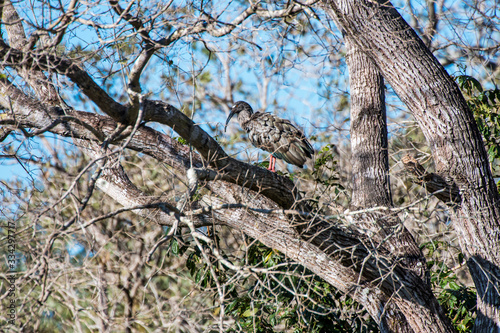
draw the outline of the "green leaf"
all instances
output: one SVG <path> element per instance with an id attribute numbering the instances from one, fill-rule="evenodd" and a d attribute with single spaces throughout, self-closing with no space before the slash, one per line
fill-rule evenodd
<path id="1" fill-rule="evenodd" d="M 177 256 L 178 254 L 179 256 L 179 246 L 178 242 L 174 237 L 171 242 L 171 249 L 173 254 Z"/>
<path id="2" fill-rule="evenodd" d="M 204 276 L 204 274 L 202 270 L 198 270 L 196 273 L 195 278 L 195 282 L 197 283 L 201 282 L 200 281 Z"/>
<path id="3" fill-rule="evenodd" d="M 270 251 L 266 257 L 265 256 L 264 263 L 266 263 L 271 259 L 273 252 L 274 251 Z"/>
<path id="4" fill-rule="evenodd" d="M 180 143 L 183 145 L 187 145 L 188 143 L 184 138 L 180 137 L 176 137 L 175 139 Z"/>
<path id="5" fill-rule="evenodd" d="M 251 317 L 255 315 L 257 311 L 257 310 L 255 307 L 252 311 L 252 309 L 248 309 L 241 315 L 244 317 Z"/>

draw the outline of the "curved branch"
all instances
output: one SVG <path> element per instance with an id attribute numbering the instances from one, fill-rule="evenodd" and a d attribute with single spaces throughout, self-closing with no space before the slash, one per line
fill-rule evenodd
<path id="1" fill-rule="evenodd" d="M 366 306 L 375 320 L 381 320 L 381 314 L 390 308 L 389 297 L 401 297 L 417 304 L 426 304 L 421 300 L 429 297 L 418 276 L 400 266 L 397 260 L 386 247 L 387 243 L 368 234 L 355 225 L 346 225 L 317 218 L 313 221 L 297 220 L 290 222 L 289 218 L 279 212 L 271 216 L 263 211 L 250 211 L 244 208 L 230 210 L 224 209 L 209 210 L 209 216 L 231 227 L 241 230 L 248 235 L 260 240 L 268 246 L 278 249 L 291 258 L 307 267 L 337 288 L 351 295 Z M 226 167 L 219 172 L 223 179 L 236 182 L 252 174 L 259 179 L 254 183 L 267 184 L 284 184 L 282 178 L 261 168 L 247 165 L 229 158 L 213 139 L 191 122 L 186 122 L 183 114 L 165 103 L 149 101 L 144 108 L 147 118 L 165 121 L 200 148 L 201 153 L 207 155 L 211 165 Z M 168 138 L 144 126 L 139 128 L 127 147 L 156 156 L 176 156 L 179 162 L 165 161 L 184 171 L 189 163 L 189 149 L 179 144 L 156 146 L 159 137 Z M 119 170 L 112 170 L 97 185 L 128 207 L 152 203 L 146 198 L 120 174 Z M 62 117 L 55 107 L 47 110 L 39 106 L 35 107 L 27 96 L 24 101 L 19 94 L 12 108 L 20 125 L 36 127 Z M 242 191 L 241 187 L 224 182 L 210 182 L 210 188 L 229 203 L 252 202 L 253 208 L 261 209 L 278 208 L 275 202 L 252 191 Z M 67 115 L 78 118 L 105 132 L 113 132 L 117 124 L 109 118 L 83 112 L 67 111 Z M 50 130 L 55 133 L 95 141 L 92 133 L 86 128 L 76 123 L 69 123 L 62 119 L 60 124 Z M 148 210 L 138 212 L 144 216 L 174 226 L 177 220 L 183 221 L 184 216 L 176 215 L 174 208 L 166 205 L 154 215 Z M 283 195 L 277 188 L 260 191 L 269 197 Z M 5 88 L 6 80 L 0 81 L 0 92 L 14 93 L 15 87 Z M 0 94 L 0 104 L 8 103 L 7 94 Z M 202 215 L 195 215 L 195 220 L 200 218 L 200 226 L 206 223 Z M 201 160 L 193 155 L 193 161 L 202 165 Z M 219 204 L 213 200 L 206 203 L 212 206 Z M 242 168 L 236 170 L 235 164 Z M 239 177 L 235 180 L 232 175 Z"/>
<path id="2" fill-rule="evenodd" d="M 300 195 L 293 182 L 286 178 L 262 168 L 244 163 L 228 156 L 213 138 L 195 124 L 186 116 L 171 105 L 158 101 L 144 101 L 145 120 L 158 122 L 170 126 L 197 149 L 203 159 L 216 169 L 220 175 L 220 179 L 246 187 L 258 192 L 268 197 L 286 209 L 293 207 L 298 199 L 301 210 L 307 211 L 307 205 L 299 201 Z M 2 118 L 4 122 L 11 118 L 10 123 L 15 123 L 25 127 L 31 127 L 41 129 L 51 125 L 57 118 L 61 123 L 51 128 L 51 132 L 65 136 L 94 140 L 111 135 L 115 131 L 117 123 L 109 118 L 90 113 L 68 110 L 64 112 L 59 108 L 46 109 L 13 86 L 6 78 L 0 80 L 0 105 L 7 109 L 12 107 L 13 115 L 4 114 Z M 188 147 L 184 147 L 174 140 L 145 126 L 140 126 L 128 145 L 131 149 L 145 153 L 187 172 L 190 167 L 203 167 L 203 162 L 195 153 L 191 162 Z M 84 126 L 76 126 L 67 121 L 67 116 L 79 119 L 101 132 L 98 138 Z M 163 151 L 152 146 L 152 142 L 163 145 Z"/>
<path id="3" fill-rule="evenodd" d="M 424 309 L 428 306 L 432 307 L 431 312 L 440 311 L 437 302 L 427 301 L 434 299 L 420 278 L 412 272 L 402 267 L 383 243 L 377 241 L 356 225 L 344 225 L 338 222 L 326 221 L 319 216 L 311 221 L 290 221 L 278 211 L 271 215 L 263 213 L 265 211 L 256 209 L 262 207 L 273 207 L 269 200 L 261 197 L 259 202 L 252 197 L 253 209 L 215 210 L 211 211 L 214 217 L 271 247 L 280 251 L 293 260 L 306 267 L 341 291 L 350 295 L 365 306 L 375 320 L 380 323 L 383 331 L 389 331 L 390 326 L 386 321 L 385 311 L 398 311 L 391 299 L 407 300 L 401 304 Z M 216 193 L 221 194 L 227 199 L 234 196 L 230 204 L 250 201 L 248 195 L 237 189 L 232 192 L 226 188 L 234 186 L 226 183 L 217 182 L 211 185 L 216 187 Z M 208 205 L 214 206 L 220 203 L 215 197 Z M 437 324 L 434 317 L 427 317 L 428 323 Z M 420 332 L 428 331 L 429 327 L 421 327 Z M 396 316 L 391 318 L 395 320 L 403 319 Z M 297 229 L 302 230 L 301 235 L 297 234 Z M 450 331 L 442 327 L 441 332 Z"/>
<path id="4" fill-rule="evenodd" d="M 115 120 L 119 122 L 126 122 L 127 112 L 127 108 L 114 100 L 81 68 L 70 60 L 51 55 L 28 52 L 23 52 L 17 49 L 9 47 L 4 41 L 0 40 L 0 56 L 3 60 L 2 65 L 14 68 L 24 67 L 30 69 L 30 73 L 35 73 L 38 71 L 53 71 L 66 76 L 80 88 L 86 96 L 96 104 L 100 110 L 112 117 Z"/>
<path id="5" fill-rule="evenodd" d="M 465 255 L 478 292 L 477 297 L 478 307 L 476 325 L 486 331 L 498 330 L 500 326 L 500 305 L 491 300 L 500 298 L 499 286 L 500 276 L 500 207 L 500 196 L 489 165 L 488 156 L 475 120 L 458 86 L 435 57 L 392 5 L 386 0 L 369 1 L 365 0 L 325 0 L 324 2 L 331 10 L 331 14 L 343 30 L 363 49 L 374 62 L 400 99 L 406 104 L 418 123 L 431 148 L 437 171 L 456 183 L 460 191 L 461 201 L 458 209 L 451 211 L 452 217 L 462 251 Z"/>
<path id="6" fill-rule="evenodd" d="M 301 197 L 294 183 L 287 178 L 271 172 L 263 168 L 244 163 L 228 156 L 216 141 L 184 114 L 171 105 L 160 101 L 155 101 L 145 100 L 144 105 L 145 114 L 144 120 L 149 121 L 153 121 L 170 126 L 174 130 L 197 150 L 201 155 L 204 160 L 221 174 L 221 179 L 249 188 L 269 198 L 282 207 L 287 209 L 292 207 L 296 204 L 300 205 L 300 210 L 309 211 L 307 203 L 302 202 Z"/>
<path id="7" fill-rule="evenodd" d="M 54 86 L 42 72 L 33 72 L 28 64 L 26 64 L 18 69 L 19 74 L 33 89 L 40 100 L 44 103 L 51 105 L 58 105 L 62 102 L 56 88 Z M 4 0 L 1 17 L 5 27 L 11 48 L 29 51 L 29 44 L 27 40 L 23 25 L 16 10 L 10 0 Z"/>
<path id="8" fill-rule="evenodd" d="M 172 226 L 176 226 L 178 222 L 185 223 L 185 218 L 176 208 L 163 198 L 151 197 L 140 190 L 132 183 L 119 162 L 115 159 L 109 159 L 103 170 L 102 177 L 98 180 L 97 185 L 103 192 L 125 207 L 142 206 L 146 207 L 133 209 L 133 212 L 140 216 L 154 221 L 161 225 Z M 219 224 L 206 214 L 199 214 L 190 218 L 196 227 L 214 225 Z M 89 155 L 95 158 L 99 157 L 96 147 L 92 148 L 91 142 L 84 151 Z"/>

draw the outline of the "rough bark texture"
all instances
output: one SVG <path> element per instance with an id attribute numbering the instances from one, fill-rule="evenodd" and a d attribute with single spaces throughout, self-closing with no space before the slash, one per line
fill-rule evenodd
<path id="1" fill-rule="evenodd" d="M 294 184 L 287 178 L 258 167 L 243 163 L 228 156 L 220 147 L 217 142 L 182 113 L 170 105 L 165 103 L 154 101 L 145 101 L 145 119 L 158 122 L 170 126 L 193 145 L 200 152 L 202 157 L 220 171 L 217 179 L 225 180 L 248 187 L 269 197 L 284 208 L 291 208 L 300 197 Z M 0 79 L 0 104 L 11 107 L 13 112 L 10 116 L 6 112 L 0 120 L 4 124 L 16 124 L 23 127 L 36 128 L 42 132 L 50 131 L 61 135 L 89 140 L 103 140 L 112 135 L 118 124 L 110 118 L 90 113 L 58 108 L 48 108 L 36 103 L 5 79 Z M 181 160 L 182 156 L 178 156 L 181 145 L 168 137 L 162 135 L 145 126 L 141 126 L 129 143 L 129 148 L 149 154 L 158 159 L 168 161 L 175 167 L 186 170 L 190 167 L 199 167 L 203 166 L 201 159 L 197 156 L 190 165 L 190 158 Z M 306 209 L 308 205 L 299 202 L 299 207 Z M 155 142 L 158 146 L 152 147 L 150 142 Z M 182 154 L 189 155 L 188 151 Z M 155 149 L 159 147 L 164 149 Z"/>
<path id="2" fill-rule="evenodd" d="M 385 109 L 385 97 L 383 87 L 383 79 L 371 60 L 356 47 L 347 37 L 345 40 L 347 52 L 346 59 L 349 71 L 349 79 L 351 103 L 350 113 L 351 117 L 351 127 L 350 131 L 353 173 L 352 180 L 352 196 L 351 207 L 356 210 L 362 207 L 391 206 L 392 200 L 390 194 L 390 188 L 388 175 L 387 132 Z M 410 324 L 405 316 L 393 301 L 389 301 L 383 306 L 389 310 L 384 311 L 378 322 L 382 332 L 400 331 L 413 332 Z"/>
<path id="3" fill-rule="evenodd" d="M 230 158 L 211 137 L 173 106 L 163 102 L 143 100 L 141 109 L 136 95 L 128 105 L 119 104 L 97 84 L 83 68 L 67 59 L 22 48 L 26 38 L 12 6 L 7 6 L 2 20 L 11 24 L 7 30 L 10 45 L 0 40 L 0 54 L 3 66 L 16 69 L 38 97 L 27 96 L 4 77 L 0 79 L 0 104 L 6 111 L 0 115 L 0 124 L 10 126 L 7 132 L 20 129 L 32 136 L 48 131 L 64 136 L 99 144 L 88 153 L 103 162 L 97 167 L 102 175 L 96 185 L 126 207 L 161 224 L 199 226 L 218 222 L 232 227 L 286 254 L 365 306 L 384 331 L 450 331 L 449 325 L 440 316 L 440 310 L 424 280 L 423 269 L 411 264 L 419 263 L 419 254 L 412 239 L 400 229 L 400 222 L 385 212 L 355 215 L 355 220 L 375 228 L 366 228 L 300 212 L 287 212 L 280 209 L 293 207 L 301 198 L 293 183 L 289 179 Z M 428 127 L 424 131 L 433 146 L 437 163 L 441 171 L 448 173 L 461 188 L 462 207 L 456 218 L 463 245 L 472 247 L 466 253 L 481 298 L 478 327 L 493 328 L 498 314 L 498 270 L 498 221 L 493 219 L 498 213 L 498 193 L 491 188 L 493 183 L 479 135 L 460 95 L 453 97 L 446 96 L 459 91 L 433 58 L 426 58 L 419 41 L 391 8 L 361 1 L 354 4 L 346 0 L 330 3 L 333 14 L 363 58 L 351 59 L 353 86 L 360 88 L 353 92 L 353 132 L 368 132 L 369 145 L 354 145 L 355 168 L 363 175 L 355 179 L 355 206 L 391 205 L 389 183 L 387 177 L 387 140 L 383 110 L 382 81 L 373 64 L 380 70 L 411 108 L 420 122 Z M 207 185 L 218 197 L 203 196 L 204 209 L 180 209 L 168 202 L 154 208 L 146 207 L 159 201 L 152 201 L 131 182 L 112 154 L 103 158 L 103 153 L 115 148 L 140 151 L 168 164 L 181 174 L 199 168 L 206 168 L 207 180 L 220 180 Z M 61 108 L 60 97 L 46 76 L 47 72 L 55 72 L 72 80 L 107 116 Z M 133 123 L 137 118 L 127 116 L 131 109 L 142 112 L 143 120 L 156 122 L 170 126 L 200 153 L 195 154 L 171 138 L 141 124 L 130 137 L 118 131 L 120 122 Z M 155 47 L 165 46 L 187 34 L 207 31 L 207 25 L 200 21 L 190 28 L 178 29 Z M 140 92 L 139 76 L 152 53 L 149 47 L 143 57 L 139 57 L 130 78 L 133 93 Z M 258 12 L 256 4 L 238 18 L 239 22 Z M 217 35 L 232 32 L 237 22 L 211 34 Z M 398 52 L 404 53 L 408 49 L 413 50 L 403 66 Z M 71 225 L 55 226 L 57 232 L 70 231 Z M 367 66 L 369 75 L 357 75 L 356 71 Z M 364 83 L 371 90 L 367 97 L 362 95 Z M 238 205 L 229 207 L 216 208 L 220 203 Z M 373 158 L 376 162 L 372 170 L 367 158 Z M 412 61 L 421 61 L 425 68 L 420 68 Z M 307 210 L 308 205 L 300 203 L 298 207 Z M 127 318 L 133 316 L 129 305 Z M 47 252 L 56 235 L 47 244 Z M 486 241 L 489 232 L 494 238 Z M 480 215 L 473 215 L 483 208 Z"/>
<path id="4" fill-rule="evenodd" d="M 406 170 L 416 177 L 412 181 L 424 187 L 430 193 L 434 195 L 439 199 L 444 202 L 451 205 L 460 204 L 461 201 L 460 192 L 457 185 L 449 180 L 446 176 L 444 177 L 438 174 L 427 172 L 423 166 L 413 157 L 409 155 L 405 155 L 401 160 Z"/>
<path id="5" fill-rule="evenodd" d="M 364 54 L 353 41 L 345 37 L 347 52 L 346 58 L 349 71 L 349 79 L 351 103 L 350 109 L 351 121 L 351 126 L 350 130 L 353 171 L 352 185 L 353 189 L 351 205 L 357 208 L 363 207 L 392 206 L 392 202 L 388 170 L 389 170 L 387 131 L 384 88 L 383 78 L 371 59 Z"/>
<path id="6" fill-rule="evenodd" d="M 379 206 L 392 207 L 392 202 L 389 177 L 388 143 L 385 104 L 384 81 L 374 62 L 346 35 L 347 62 L 349 71 L 351 98 L 351 143 L 353 171 L 353 183 L 352 204 L 356 208 L 365 208 Z M 382 331 L 393 332 L 415 332 L 434 331 L 438 332 L 453 331 L 453 327 L 436 300 L 431 291 L 424 257 L 412 236 L 397 217 L 392 215 L 388 212 L 383 216 L 372 216 L 376 223 L 366 223 L 367 218 L 364 216 L 356 221 L 379 237 L 387 239 L 393 258 L 397 258 L 402 266 L 413 272 L 420 281 L 421 289 L 425 291 L 428 296 L 426 300 L 420 299 L 395 298 L 386 304 L 386 308 L 391 310 L 385 312 L 379 324 Z M 413 306 L 423 301 L 426 307 Z"/>
<path id="7" fill-rule="evenodd" d="M 464 253 L 478 292 L 478 314 L 474 330 L 485 332 L 500 331 L 500 198 L 492 176 L 486 152 L 472 114 L 467 105 L 458 87 L 420 39 L 388 1 L 365 1 L 341 0 L 339 1 L 325 1 L 340 28 L 370 57 L 401 99 L 413 113 L 432 149 L 435 162 L 439 173 L 448 175 L 459 187 L 462 200 L 460 208 L 453 213 L 453 221 Z"/>
<path id="8" fill-rule="evenodd" d="M 50 105 L 57 105 L 61 103 L 61 100 L 53 84 L 46 78 L 44 74 L 40 72 L 34 73 L 30 70 L 30 66 L 22 66 L 18 72 L 30 85 L 36 92 L 37 96 L 40 96 L 41 101 Z M 7 1 L 2 4 L 2 18 L 5 23 L 5 28 L 8 34 L 10 46 L 16 49 L 27 49 L 29 46 L 25 35 L 23 26 L 18 14 L 14 7 L 10 1 Z"/>
<path id="9" fill-rule="evenodd" d="M 366 233 L 364 228 L 359 229 L 355 226 L 343 226 L 333 221 L 322 220 L 320 216 L 310 221 L 295 221 L 296 225 L 279 211 L 269 219 L 269 211 L 260 213 L 260 217 L 256 220 L 246 207 L 232 210 L 216 210 L 184 215 L 167 203 L 161 207 L 155 206 L 149 215 L 142 207 L 135 211 L 161 224 L 172 226 L 190 221 L 195 225 L 205 225 L 214 218 L 222 223 L 245 232 L 248 236 L 258 239 L 270 247 L 277 249 L 311 270 L 343 292 L 347 293 L 363 305 L 379 323 L 393 308 L 385 306 L 391 298 L 400 298 L 409 301 L 413 307 L 427 308 L 430 295 L 418 275 L 400 265 L 391 254 L 395 250 L 377 242 L 380 238 Z M 98 142 L 100 138 L 108 137 L 118 124 L 109 118 L 84 112 L 72 111 L 63 112 L 58 108 L 45 108 L 18 90 L 6 80 L 2 80 L 0 86 L 1 96 L 9 96 L 15 103 L 10 104 L 10 98 L 0 98 L 0 105 L 10 106 L 14 117 L 10 119 L 7 112 L 0 120 L 5 123 L 47 131 L 70 137 Z M 191 166 L 203 167 L 202 161 L 195 155 L 190 159 L 188 148 L 177 143 L 170 138 L 142 125 L 128 143 L 129 148 L 146 153 L 168 164 L 183 173 Z M 119 165 L 111 165 L 103 167 L 103 178 L 97 185 L 125 207 L 146 206 L 153 203 L 131 183 Z M 222 182 L 213 182 L 208 186 L 228 203 L 250 202 L 253 208 L 263 207 L 268 210 L 279 208 L 276 204 L 252 191 L 242 191 L 241 187 Z M 210 144 L 198 139 L 207 135 L 188 120 L 177 122 L 175 128 L 194 146 L 204 142 L 205 146 L 199 148 L 202 155 L 213 156 L 207 148 Z M 155 101 L 149 107 L 159 113 L 155 116 L 160 120 L 160 113 L 170 110 L 171 119 L 183 118 L 183 114 L 167 104 Z M 246 175 L 252 167 L 241 162 L 243 169 L 237 169 L 226 161 L 224 170 Z M 272 190 L 278 193 L 293 195 L 285 185 Z M 268 171 L 261 169 L 264 173 L 261 182 L 273 181 Z M 392 321 L 404 320 L 400 314 L 390 316 Z M 372 216 L 367 216 L 367 224 L 376 224 Z M 228 181 L 236 183 L 240 177 L 227 177 Z M 241 184 L 246 187 L 252 187 L 251 182 L 246 181 Z M 210 201 L 210 206 L 218 203 Z M 432 327 L 433 323 L 427 322 Z"/>

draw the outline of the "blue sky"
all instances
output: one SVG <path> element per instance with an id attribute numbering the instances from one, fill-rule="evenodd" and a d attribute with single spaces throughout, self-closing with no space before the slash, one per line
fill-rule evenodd
<path id="1" fill-rule="evenodd" d="M 335 142 L 348 139 L 348 109 L 338 112 L 341 101 L 348 97 L 349 90 L 347 73 L 340 36 L 334 26 L 329 26 L 336 35 L 331 35 L 319 21 L 311 20 L 315 33 L 304 34 L 298 33 L 288 35 L 284 44 L 277 43 L 283 32 L 283 23 L 268 24 L 261 30 L 256 28 L 255 21 L 250 19 L 245 22 L 241 28 L 234 31 L 249 40 L 236 46 L 227 38 L 213 38 L 203 35 L 206 40 L 215 45 L 233 59 L 230 68 L 231 80 L 243 82 L 242 93 L 234 93 L 234 100 L 244 99 L 250 102 L 255 109 L 261 109 L 263 100 L 261 87 L 262 77 L 270 77 L 269 87 L 266 91 L 267 103 L 266 111 L 291 119 L 305 130 L 307 135 L 313 135 L 324 130 L 328 124 L 336 129 L 331 140 Z M 167 50 L 162 51 L 149 62 L 146 79 L 142 80 L 143 93 L 151 93 L 150 98 L 162 99 L 180 107 L 181 103 L 189 103 L 189 96 L 192 92 L 192 85 L 182 81 L 179 74 L 176 83 L 177 94 L 170 93 L 162 76 L 173 76 L 178 69 L 188 74 L 209 72 L 212 80 L 208 85 L 212 91 L 218 91 L 227 83 L 218 61 L 208 62 L 203 43 L 193 40 L 182 40 Z M 460 27 L 454 23 L 471 18 L 472 14 L 463 3 L 448 0 L 444 2 L 445 16 L 439 27 L 439 39 L 443 41 L 465 42 L 472 45 L 476 44 L 477 34 L 472 23 Z M 109 84 L 109 93 L 116 96 L 121 95 L 126 77 L 126 67 L 131 65 L 133 57 L 120 52 L 112 53 L 117 49 L 108 45 L 99 55 L 104 59 L 102 67 L 111 70 L 124 68 L 123 75 L 118 74 L 103 84 Z M 69 29 L 65 41 L 67 49 L 78 46 L 87 51 L 94 51 L 101 46 L 93 28 L 84 27 L 76 30 Z M 199 123 L 207 130 L 212 126 L 225 123 L 225 115 L 220 107 L 211 103 L 204 103 L 194 116 L 194 121 Z M 30 178 L 27 173 L 37 173 L 38 168 L 24 163 L 24 169 L 16 160 L 0 157 L 0 179 L 8 179 L 14 175 Z M 1 144 L 13 142 L 15 150 L 26 156 L 32 154 L 42 157 L 46 152 L 42 144 L 35 139 L 14 141 L 9 138 Z M 473 66 L 463 57 L 446 67 L 450 74 L 469 74 L 477 77 L 485 75 L 481 66 Z M 67 85 L 65 94 L 70 105 L 77 109 L 96 112 L 95 105 L 82 102 L 77 88 Z M 402 106 L 398 99 L 389 88 L 387 97 L 389 116 L 396 116 Z M 40 10 L 30 11 L 21 12 L 31 23 L 40 23 L 51 18 L 46 11 L 42 16 Z M 92 11 L 99 13 L 98 20 L 102 25 L 111 23 L 107 6 L 96 6 Z M 227 22 L 241 10 L 235 1 L 219 19 Z M 107 40 L 128 34 L 127 29 L 112 29 L 100 38 Z M 409 23 L 411 18 L 405 1 L 395 1 L 395 5 Z M 294 65 L 272 74 L 276 63 L 293 61 Z M 426 11 L 425 0 L 413 2 L 415 14 Z M 485 45 L 498 43 L 500 39 L 497 33 L 492 33 Z M 297 55 L 300 48 L 308 48 L 309 57 Z M 102 81 L 96 70 L 90 72 L 98 83 Z M 172 30 L 160 29 L 156 37 L 168 34 Z M 485 1 L 484 6 L 495 8 L 495 1 Z M 177 1 L 173 4 L 180 7 L 187 5 L 187 1 Z M 454 49 L 453 48 L 435 51 L 437 55 Z M 242 45 L 247 51 L 244 55 L 237 51 Z M 164 127 L 155 127 L 170 134 L 171 130 Z M 63 149 L 71 149 L 69 145 L 62 145 Z M 493 86 L 493 82 L 486 80 L 486 84 Z M 85 18 L 96 18 L 89 13 Z M 217 6 L 223 6 L 225 2 L 219 2 Z M 66 139 L 55 138 L 62 143 Z M 418 25 L 426 26 L 425 20 Z M 301 25 L 292 22 L 296 26 L 299 30 Z M 218 8 L 212 10 L 217 13 Z"/>
<path id="2" fill-rule="evenodd" d="M 257 110 L 263 107 L 263 101 L 267 99 L 266 111 L 291 119 L 303 129 L 308 137 L 329 130 L 330 142 L 347 144 L 349 135 L 348 104 L 349 86 L 343 46 L 339 32 L 331 24 L 310 20 L 312 25 L 306 27 L 310 33 L 301 34 L 299 22 L 290 22 L 289 28 L 295 25 L 295 31 L 284 38 L 282 22 L 267 25 L 262 29 L 256 28 L 257 24 L 251 18 L 234 32 L 247 39 L 236 44 L 228 38 L 213 38 L 204 33 L 203 38 L 231 60 L 229 75 L 232 82 L 241 83 L 241 91 L 234 90 L 233 100 L 247 100 Z M 206 84 L 209 90 L 220 97 L 224 88 L 228 83 L 221 62 L 208 60 L 205 45 L 195 38 L 180 41 L 152 58 L 141 82 L 144 94 L 150 94 L 148 98 L 164 100 L 180 108 L 182 104 L 190 104 L 193 100 L 192 76 L 201 81 L 203 74 L 209 73 L 210 80 Z M 123 94 L 127 72 L 140 49 L 137 45 L 131 55 L 122 50 L 114 44 L 101 44 L 94 30 L 88 27 L 81 27 L 77 29 L 69 29 L 64 41 L 67 52 L 77 47 L 90 53 L 100 49 L 96 54 L 102 61 L 98 71 L 90 65 L 86 66 L 93 78 L 118 100 Z M 463 42 L 474 45 L 477 39 L 474 25 L 468 24 L 461 28 L 455 22 L 468 19 L 472 14 L 464 9 L 464 2 L 445 0 L 445 19 L 440 23 L 438 39 L 444 43 Z M 40 191 L 44 188 L 38 180 L 42 172 L 41 166 L 6 157 L 0 157 L 0 181 L 8 181 L 15 177 L 19 177 L 27 192 L 33 188 Z M 0 143 L 4 151 L 9 144 L 19 158 L 34 158 L 43 163 L 50 155 L 48 149 L 39 138 L 26 139 L 19 132 Z M 229 139 L 229 134 L 221 133 L 226 117 L 222 107 L 207 98 L 194 115 L 193 120 L 210 133 Z M 94 104 L 85 101 L 78 88 L 59 77 L 67 103 L 76 109 L 91 112 L 99 112 Z M 451 75 L 467 74 L 477 77 L 486 77 L 485 83 L 490 89 L 494 83 L 488 80 L 482 67 L 473 65 L 467 57 L 457 57 L 457 61 L 446 66 Z M 240 152 L 236 157 L 245 160 L 263 160 L 268 155 L 241 140 L 229 152 Z M 388 86 L 387 94 L 388 116 L 393 119 L 407 110 Z M 46 133 L 46 139 L 58 151 L 75 149 L 70 139 Z M 25 7 L 20 13 L 32 23 L 38 24 L 51 18 L 45 11 L 43 16 L 39 8 L 32 11 Z M 108 6 L 99 6 L 91 8 L 100 24 L 111 24 Z M 108 40 L 127 35 L 127 29 L 111 29 L 101 36 L 102 40 Z M 226 22 L 240 12 L 235 1 L 219 19 Z M 396 1 L 395 5 L 409 23 L 411 18 L 405 1 Z M 83 248 L 77 241 L 66 246 L 71 255 L 82 254 Z M 425 0 L 414 2 L 414 13 L 426 11 Z M 498 32 L 491 34 L 485 45 L 500 43 L 500 38 Z M 152 124 L 157 129 L 171 135 L 177 136 L 169 127 Z M 118 71 L 112 78 L 103 81 L 101 72 Z M 458 52 L 454 46 L 434 52 L 439 55 L 449 52 Z M 4 207 L 3 213 L 15 215 L 16 207 Z M 172 31 L 160 29 L 155 38 L 163 37 Z M 399 125 L 389 120 L 389 131 L 396 130 Z M 269 78 L 268 89 L 262 90 L 263 78 Z M 495 1 L 485 1 L 485 5 L 495 8 Z M 326 142 L 313 142 L 317 150 Z M 177 6 L 184 6 L 186 1 L 174 1 Z M 278 71 L 276 64 L 289 63 Z M 90 13 L 85 19 L 96 19 Z M 164 78 L 172 77 L 172 84 Z M 218 6 L 224 6 L 224 2 L 218 2 Z M 309 54 L 304 57 L 302 49 Z M 216 131 L 212 132 L 210 127 L 215 127 Z M 425 26 L 425 20 L 420 25 Z"/>

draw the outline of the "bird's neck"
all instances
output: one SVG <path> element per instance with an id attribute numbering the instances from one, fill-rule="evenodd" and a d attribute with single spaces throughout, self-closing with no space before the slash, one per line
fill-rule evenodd
<path id="1" fill-rule="evenodd" d="M 244 111 L 239 112 L 238 117 L 238 121 L 241 126 L 243 125 L 243 123 L 247 122 L 250 118 L 252 116 L 252 112 L 247 110 L 242 110 Z"/>

